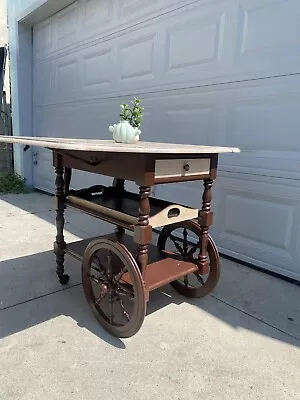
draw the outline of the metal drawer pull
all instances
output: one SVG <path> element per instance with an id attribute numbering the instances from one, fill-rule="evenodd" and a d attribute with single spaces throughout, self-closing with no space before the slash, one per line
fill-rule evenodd
<path id="1" fill-rule="evenodd" d="M 183 167 L 183 168 L 187 173 L 190 169 L 190 167 L 188 163 L 185 163 Z"/>

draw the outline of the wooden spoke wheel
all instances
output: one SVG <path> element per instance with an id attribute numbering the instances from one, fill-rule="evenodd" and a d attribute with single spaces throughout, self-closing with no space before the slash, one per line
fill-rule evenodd
<path id="1" fill-rule="evenodd" d="M 132 255 L 123 244 L 106 239 L 97 239 L 89 244 L 85 250 L 82 267 L 82 274 L 83 286 L 86 298 L 95 316 L 105 329 L 115 336 L 124 338 L 132 336 L 140 330 L 145 316 L 146 308 L 146 300 L 142 276 L 136 263 Z"/>
<path id="2" fill-rule="evenodd" d="M 171 257 L 190 262 L 198 265 L 199 243 L 201 240 L 201 230 L 199 225 L 193 221 L 185 221 L 163 227 L 158 239 L 158 247 L 165 257 Z M 182 279 L 171 282 L 171 286 L 182 295 L 193 298 L 197 298 L 204 297 L 214 289 L 219 279 L 220 274 L 219 257 L 217 249 L 211 237 L 209 236 L 207 251 L 209 262 L 209 269 L 207 274 L 201 274 L 200 269 L 194 273 L 184 276 Z"/>

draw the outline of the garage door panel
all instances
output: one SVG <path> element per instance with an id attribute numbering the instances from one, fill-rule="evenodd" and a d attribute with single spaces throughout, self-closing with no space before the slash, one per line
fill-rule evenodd
<path id="1" fill-rule="evenodd" d="M 108 130 L 108 126 L 119 121 L 120 102 L 127 100 L 119 98 L 106 102 L 93 101 L 86 103 L 81 103 L 36 107 L 34 116 L 35 124 L 35 136 L 51 136 L 55 137 L 60 136 L 64 137 L 87 138 L 93 138 L 106 139 L 111 138 L 111 134 Z M 144 114 L 145 122 L 142 128 L 148 136 L 148 140 L 151 140 L 152 132 L 160 132 L 159 123 L 156 126 L 155 119 L 156 112 L 155 105 L 146 100 L 142 104 L 148 108 Z"/>
<path id="2" fill-rule="evenodd" d="M 276 180 L 276 184 L 266 178 L 258 183 L 255 176 L 239 175 L 220 173 L 219 178 L 215 186 L 215 216 L 213 234 L 218 244 L 228 256 L 233 252 L 240 255 L 240 259 L 251 258 L 253 263 L 257 265 L 257 260 L 265 260 L 271 267 L 283 268 L 290 273 L 297 273 L 300 278 L 298 243 L 300 220 L 300 188 L 294 185 L 289 185 L 287 181 Z"/>
<path id="3" fill-rule="evenodd" d="M 54 193 L 55 183 L 55 174 L 53 166 L 53 161 L 52 154 L 49 150 L 41 148 L 37 150 L 36 147 L 33 151 L 33 157 L 34 165 L 33 163 L 34 179 L 35 187 L 46 192 L 50 193 Z"/>
<path id="4" fill-rule="evenodd" d="M 118 53 L 116 62 L 117 64 L 117 74 L 118 82 L 116 82 L 117 87 L 124 89 L 127 87 L 131 88 L 133 87 L 137 88 L 148 84 L 158 78 L 155 73 L 155 61 L 158 61 L 155 56 L 157 39 L 157 33 L 151 28 L 149 29 L 145 29 L 140 32 L 138 36 L 136 34 L 126 35 L 118 40 Z"/>
<path id="5" fill-rule="evenodd" d="M 124 91 L 130 93 L 139 93 L 147 91 L 155 91 L 186 86 L 194 87 L 213 82 L 225 82 L 231 79 L 232 74 L 238 79 L 249 78 L 247 71 L 251 70 L 251 75 L 258 68 L 260 72 L 267 67 L 269 72 L 273 65 L 278 65 L 278 60 L 286 59 L 279 48 L 276 60 L 270 59 L 266 65 L 262 65 L 264 58 L 254 52 L 247 60 L 244 65 L 231 61 L 231 54 L 236 44 L 232 20 L 232 4 L 229 0 L 220 4 L 198 4 L 174 11 L 158 20 L 154 20 L 145 25 L 141 24 L 132 31 L 102 42 L 93 41 L 83 47 L 70 48 L 52 61 L 59 74 L 53 78 L 57 80 L 54 86 L 61 92 L 53 94 L 54 98 L 63 94 L 62 101 L 74 95 L 68 90 L 63 90 L 70 79 L 75 79 L 75 63 L 80 64 L 78 73 L 76 77 L 77 82 L 82 82 L 80 90 L 77 94 L 78 98 L 95 94 L 95 87 L 99 87 L 99 97 L 123 95 Z M 298 51 L 293 52 L 292 38 L 288 49 L 291 54 L 300 54 Z M 46 59 L 38 68 L 48 68 Z M 257 46 L 263 41 L 257 37 Z M 69 36 L 67 27 L 64 38 Z M 52 23 L 54 32 L 57 24 Z M 68 76 L 65 81 L 65 71 Z"/>
<path id="6" fill-rule="evenodd" d="M 61 49 L 66 48 L 76 43 L 78 39 L 78 21 L 79 17 L 78 6 L 78 0 L 56 14 L 52 18 L 51 16 L 53 29 L 52 28 L 53 42 L 53 46 L 55 51 Z"/>
<path id="7" fill-rule="evenodd" d="M 239 145 L 248 149 L 266 149 L 275 151 L 282 150 L 282 151 L 291 150 L 290 142 L 295 142 L 296 128 L 299 123 L 298 117 L 299 113 L 300 92 L 299 88 L 300 80 L 299 76 L 292 76 L 290 77 L 280 77 L 264 80 L 240 82 L 228 85 L 222 90 L 223 94 L 223 99 L 227 102 L 228 110 L 228 119 L 226 139 L 227 144 L 238 143 Z M 253 138 L 250 144 L 249 138 Z M 283 135 L 285 140 L 281 141 Z M 221 89 L 219 86 L 217 90 Z"/>
<path id="8" fill-rule="evenodd" d="M 201 142 L 210 145 L 215 142 L 214 137 L 216 133 L 216 122 L 218 117 L 217 102 L 201 102 L 195 103 L 187 101 L 182 107 L 174 105 L 173 106 L 170 98 L 170 102 L 166 108 L 164 114 L 162 121 L 162 125 L 166 134 L 172 126 L 172 141 L 178 143 L 186 143 Z M 167 138 L 167 133 L 165 136 L 165 141 Z"/>
<path id="9" fill-rule="evenodd" d="M 246 0 L 238 2 L 231 0 L 210 3 L 199 1 L 179 8 L 180 2 L 167 2 L 164 9 L 168 10 L 173 7 L 172 11 L 164 14 L 160 8 L 160 14 L 154 19 L 150 11 L 160 4 L 155 2 L 149 8 L 141 7 L 142 12 L 148 16 L 149 20 L 146 24 L 139 24 L 140 20 L 136 13 L 131 13 L 132 23 L 123 25 L 121 14 L 117 11 L 120 4 L 103 3 L 104 10 L 95 5 L 93 1 L 88 2 L 78 1 L 49 19 L 50 23 L 44 22 L 34 27 L 36 45 L 40 50 L 35 52 L 35 57 L 55 56 L 60 52 L 82 50 L 88 46 L 122 36 L 126 31 L 133 30 L 136 39 L 143 36 L 143 31 L 147 26 L 153 32 L 161 33 L 157 46 L 165 49 L 164 60 L 160 60 L 162 69 L 159 81 L 154 83 L 166 87 L 174 82 L 178 85 L 190 82 L 192 86 L 221 82 L 257 78 L 297 72 L 300 56 L 300 46 L 297 40 L 300 30 L 298 22 L 300 15 L 300 3 L 296 0 L 261 0 L 257 2 Z M 98 24 L 100 31 L 96 34 L 92 27 L 94 23 L 88 24 L 88 18 L 95 18 L 96 13 L 100 13 Z M 108 31 L 107 24 L 101 24 L 101 14 L 104 19 L 111 15 Z M 91 30 L 90 35 L 86 36 L 88 31 L 87 25 Z M 91 11 L 95 7 L 95 16 Z M 183 57 L 178 59 L 180 51 Z M 144 2 L 139 1 L 143 7 Z M 107 15 L 105 7 L 109 10 Z"/>
<path id="10" fill-rule="evenodd" d="M 82 72 L 79 77 L 79 82 L 81 82 L 83 94 L 85 96 L 97 94 L 98 95 L 103 91 L 108 92 L 111 88 L 115 77 L 114 74 L 114 49 L 110 46 L 93 46 L 84 51 L 79 61 L 80 65 L 79 67 Z"/>
<path id="11" fill-rule="evenodd" d="M 140 96 L 144 106 L 149 113 L 145 115 L 143 127 L 143 140 L 170 140 L 181 143 L 186 142 L 198 144 L 240 146 L 244 151 L 238 155 L 220 155 L 220 169 L 236 172 L 300 179 L 300 155 L 297 151 L 299 118 L 300 82 L 297 76 L 289 80 L 285 78 L 267 81 L 234 84 L 226 87 L 199 88 L 153 94 Z M 107 137 L 106 126 L 118 120 L 119 104 L 124 101 L 128 101 L 128 96 L 118 98 L 110 100 L 96 100 L 101 90 L 96 84 L 86 88 L 87 91 L 93 89 L 95 100 L 84 100 L 76 103 L 73 97 L 73 107 L 84 107 L 87 111 L 90 107 L 91 112 L 83 113 L 78 109 L 75 116 L 80 115 L 80 121 L 74 134 L 81 136 L 80 128 L 84 125 L 90 126 L 91 136 L 96 129 L 103 132 L 103 137 Z M 99 121 L 99 115 L 106 115 L 105 121 Z M 48 96 L 47 91 L 41 90 L 41 94 L 45 93 L 45 100 Z M 66 121 L 65 125 L 68 130 L 68 114 L 66 114 Z M 55 95 L 56 103 L 60 101 L 59 97 Z M 154 129 L 153 120 L 157 123 Z M 61 113 L 64 107 L 60 106 Z M 146 123 L 151 120 L 151 124 Z"/>
<path id="12" fill-rule="evenodd" d="M 242 146 L 243 152 L 238 155 L 220 156 L 220 168 L 230 171 L 260 174 L 271 176 L 300 178 L 300 155 L 297 151 L 297 129 L 299 125 L 299 111 L 300 105 L 299 78 L 294 78 L 289 81 L 285 78 L 275 80 L 267 83 L 242 83 L 223 88 L 218 87 L 208 88 L 201 88 L 153 94 L 140 96 L 146 109 L 150 114 L 144 116 L 143 133 L 144 140 L 172 140 L 181 143 L 186 142 L 200 144 Z M 123 101 L 127 101 L 129 97 L 126 96 L 110 100 L 89 100 L 74 103 L 73 97 L 73 107 L 82 107 L 85 103 L 85 109 L 91 108 L 91 113 L 82 113 L 79 108 L 75 115 L 81 115 L 80 121 L 84 122 L 85 126 L 91 126 L 91 132 L 112 122 L 117 120 L 119 112 L 119 104 Z M 101 114 L 106 115 L 105 125 L 99 119 L 99 125 L 95 122 Z M 149 120 L 158 121 L 155 132 L 152 124 L 146 125 Z M 97 87 L 91 84 L 95 96 L 99 94 Z M 154 117 L 150 117 L 153 107 L 155 110 Z M 66 113 L 66 126 L 68 126 L 68 117 Z M 60 97 L 55 96 L 57 104 Z M 107 128 L 103 128 L 105 137 Z M 47 91 L 40 90 L 47 96 Z M 80 132 L 76 129 L 76 133 L 80 136 Z"/>
<path id="13" fill-rule="evenodd" d="M 65 57 L 54 62 L 55 74 L 55 89 L 56 99 L 59 99 L 60 102 L 67 101 L 71 99 L 78 98 L 79 96 L 78 77 L 79 73 L 78 68 L 78 57 L 75 55 L 69 55 Z"/>
<path id="14" fill-rule="evenodd" d="M 108 0 L 101 0 L 103 1 L 95 0 L 85 0 L 79 3 L 81 20 L 81 33 L 86 36 L 91 34 L 95 34 L 97 31 L 104 30 L 108 25 L 112 23 L 114 16 L 114 1 Z"/>
<path id="15" fill-rule="evenodd" d="M 155 0 L 150 2 L 145 0 L 78 0 L 46 20 L 34 26 L 35 41 L 37 42 L 40 37 L 46 37 L 53 45 L 48 49 L 47 56 L 54 55 L 58 52 L 66 51 L 69 48 L 74 50 L 78 46 L 84 48 L 91 39 L 94 43 L 110 36 L 118 33 L 136 26 L 151 19 L 158 18 L 163 15 L 186 6 L 186 0 L 167 0 L 163 2 Z M 44 54 L 34 53 L 35 59 L 42 59 Z"/>
<path id="16" fill-rule="evenodd" d="M 145 0 L 84 0 L 79 2 L 79 14 L 80 22 L 79 29 L 83 37 L 96 36 L 99 38 L 110 34 L 130 27 L 138 24 L 145 20 L 159 16 L 163 13 L 179 8 L 186 3 L 186 0 L 166 0 L 162 1 L 156 0 L 149 1 Z"/>
<path id="17" fill-rule="evenodd" d="M 185 77 L 191 80 L 199 80 L 199 73 L 206 75 L 210 74 L 213 75 L 219 74 L 223 63 L 223 59 L 226 55 L 223 48 L 226 22 L 229 11 L 228 2 L 223 2 L 222 5 L 214 6 L 207 6 L 199 5 L 192 9 L 187 8 L 181 12 L 166 20 L 162 24 L 165 28 L 166 41 L 165 62 L 165 78 L 170 79 L 178 78 L 178 74 L 189 71 L 190 75 Z"/>
<path id="18" fill-rule="evenodd" d="M 256 82 L 247 82 L 234 84 L 223 92 L 223 98 L 222 102 L 226 102 L 226 130 L 223 135 L 226 145 L 232 145 L 239 146 L 243 151 L 238 155 L 222 155 L 219 162 L 225 170 L 261 175 L 293 178 L 300 179 L 300 159 L 298 135 L 298 128 L 300 121 L 300 92 L 299 88 L 300 80 L 298 76 L 269 79 Z"/>
<path id="19" fill-rule="evenodd" d="M 84 187 L 89 187 L 95 185 L 104 185 L 108 186 L 112 184 L 113 178 L 99 175 L 97 174 L 82 172 L 84 171 L 75 170 L 72 174 L 72 182 L 71 189 L 78 190 L 83 188 L 83 181 L 84 183 Z"/>
<path id="20" fill-rule="evenodd" d="M 52 33 L 53 27 L 51 18 L 48 19 L 40 23 L 33 28 L 33 57 L 34 61 L 40 59 L 44 59 L 49 56 L 52 50 L 53 42 L 52 37 Z"/>
<path id="21" fill-rule="evenodd" d="M 182 85 L 196 86 L 202 78 L 219 75 L 221 70 L 225 70 L 223 63 L 223 41 L 226 5 L 229 2 L 223 2 L 222 6 L 198 4 L 175 11 L 152 22 L 146 27 L 141 26 L 130 33 L 123 35 L 121 39 L 116 39 L 120 44 L 117 62 L 119 69 L 118 77 L 120 81 L 116 83 L 114 90 L 131 90 L 142 91 L 147 90 L 155 91 Z"/>
<path id="22" fill-rule="evenodd" d="M 257 182 L 257 176 L 227 174 L 223 172 L 219 172 L 218 180 L 214 183 L 212 208 L 214 212 L 214 224 L 211 230 L 212 235 L 219 249 L 223 253 L 253 264 L 296 279 L 300 279 L 300 253 L 299 248 L 300 240 L 300 190 L 296 182 L 290 185 L 277 179 L 273 181 L 263 177 Z M 183 203 L 193 207 L 201 207 L 202 185 L 198 182 L 172 185 L 160 185 L 155 188 L 155 196 L 174 202 Z"/>
<path id="23" fill-rule="evenodd" d="M 33 67 L 33 76 L 34 82 L 37 82 L 39 84 L 34 84 L 33 91 L 33 99 L 34 105 L 50 104 L 55 101 L 55 86 L 54 88 L 55 80 L 55 71 L 52 61 L 50 61 L 44 64 L 35 64 Z"/>
<path id="24" fill-rule="evenodd" d="M 298 39 L 300 32 L 299 17 L 300 19 L 300 4 L 298 0 L 240 0 L 239 4 L 236 49 L 235 54 L 235 64 L 238 69 L 248 71 L 261 69 L 261 74 L 266 75 L 270 74 L 275 75 L 284 73 L 300 72 L 295 61 L 300 59 L 299 53 L 300 47 Z"/>
<path id="25" fill-rule="evenodd" d="M 195 86 L 208 76 L 219 76 L 220 72 L 226 70 L 223 60 L 226 54 L 223 50 L 223 42 L 229 43 L 224 38 L 226 6 L 230 2 L 227 0 L 222 6 L 198 4 L 174 11 L 144 25 L 137 25 L 133 31 L 125 31 L 119 36 L 113 36 L 104 41 L 98 41 L 94 39 L 89 43 L 80 44 L 77 40 L 77 47 L 63 46 L 64 52 L 60 52 L 61 48 L 57 39 L 53 39 L 56 52 L 49 57 L 44 58 L 41 68 L 51 59 L 55 65 L 69 58 L 76 58 L 78 63 L 87 63 L 95 72 L 103 61 L 106 72 L 108 61 L 112 71 L 117 71 L 112 84 L 102 88 L 101 94 L 109 96 L 123 94 L 124 90 L 140 92 L 146 90 L 160 90 L 169 88 L 175 84 L 179 86 L 186 85 Z M 57 33 L 58 29 L 58 23 L 56 17 L 52 17 L 52 25 L 55 38 L 62 36 L 63 41 L 72 36 L 72 28 L 66 28 L 61 34 Z M 90 47 L 90 53 L 97 52 L 103 57 L 97 57 L 89 63 L 82 59 L 88 52 Z M 104 58 L 109 49 L 117 49 L 117 56 Z M 75 5 L 72 10 L 68 13 L 75 13 Z M 56 87 L 60 87 L 59 81 Z M 37 63 L 43 60 L 36 60 Z"/>
<path id="26" fill-rule="evenodd" d="M 300 106 L 300 92 L 296 94 L 287 94 L 280 96 L 267 96 L 265 93 L 261 98 L 258 91 L 256 98 L 245 98 L 233 99 L 228 114 L 228 120 L 232 122 L 228 131 L 228 143 L 235 143 L 236 146 L 251 149 L 255 148 L 264 149 L 271 151 L 291 151 L 300 150 L 300 143 L 296 140 L 299 134 L 298 129 L 300 122 L 300 116 L 299 112 Z"/>
<path id="27" fill-rule="evenodd" d="M 149 10 L 158 8 L 160 1 L 161 0 L 154 0 L 150 2 L 146 0 L 119 0 L 117 3 L 118 10 L 118 14 L 121 19 L 133 17 L 131 16 L 134 14 L 137 16 L 143 14 L 141 13 L 145 13 L 146 9 L 148 13 L 150 11 Z M 178 3 L 179 2 L 173 1 L 174 4 Z M 168 3 L 172 3 L 169 1 L 165 2 Z M 142 8 L 143 12 L 141 12 Z M 137 13 L 135 12 L 138 11 Z"/>
<path id="28" fill-rule="evenodd" d="M 232 238 L 238 242 L 252 244 L 252 247 L 257 247 L 263 250 L 267 247 L 272 247 L 279 252 L 285 252 L 289 249 L 291 240 L 291 226 L 294 219 L 295 206 L 295 202 L 291 203 L 277 196 L 276 200 L 267 193 L 258 193 L 248 190 L 234 189 L 231 187 L 224 190 L 223 199 L 224 223 L 220 237 L 221 239 Z"/>
<path id="29" fill-rule="evenodd" d="M 200 208 L 201 206 L 203 189 L 202 191 L 202 182 L 198 182 L 193 185 L 188 182 L 183 184 L 169 184 L 157 185 L 155 188 L 155 196 L 171 202 L 173 203 L 184 204 L 191 207 Z"/>
<path id="30" fill-rule="evenodd" d="M 34 105 L 48 105 L 66 102 L 71 100 L 73 101 L 79 98 L 80 90 L 80 86 L 78 77 L 82 73 L 79 70 L 79 59 L 78 54 L 67 54 L 62 57 L 51 60 L 47 60 L 47 62 L 39 63 L 34 64 L 33 72 L 34 92 Z"/>
<path id="31" fill-rule="evenodd" d="M 54 119 L 58 118 L 56 114 L 54 112 L 53 114 L 53 109 L 51 109 L 43 107 L 35 107 L 33 113 L 34 122 L 33 126 L 34 130 L 34 136 L 55 136 L 53 128 L 53 125 Z"/>
<path id="32" fill-rule="evenodd" d="M 240 157 L 236 156 L 231 157 L 223 154 L 219 156 L 219 170 L 236 173 L 240 173 L 252 175 L 256 175 L 258 180 L 262 176 L 267 176 L 274 179 L 279 178 L 298 180 L 300 180 L 300 156 L 299 152 L 273 152 L 256 150 L 252 151 L 242 150 Z"/>

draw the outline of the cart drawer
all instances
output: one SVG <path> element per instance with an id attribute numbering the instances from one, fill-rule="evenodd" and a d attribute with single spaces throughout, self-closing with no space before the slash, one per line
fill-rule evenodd
<path id="1" fill-rule="evenodd" d="M 210 157 L 205 159 L 174 159 L 156 160 L 155 167 L 155 178 L 179 177 L 197 176 L 202 176 L 209 175 L 210 171 Z"/>

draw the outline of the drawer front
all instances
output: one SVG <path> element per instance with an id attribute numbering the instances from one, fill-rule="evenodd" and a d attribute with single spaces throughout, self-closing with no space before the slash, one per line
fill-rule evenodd
<path id="1" fill-rule="evenodd" d="M 209 158 L 205 159 L 174 159 L 156 160 L 155 167 L 155 179 L 164 178 L 171 178 L 197 176 L 204 176 L 209 175 L 210 171 L 210 161 L 212 161 Z"/>

